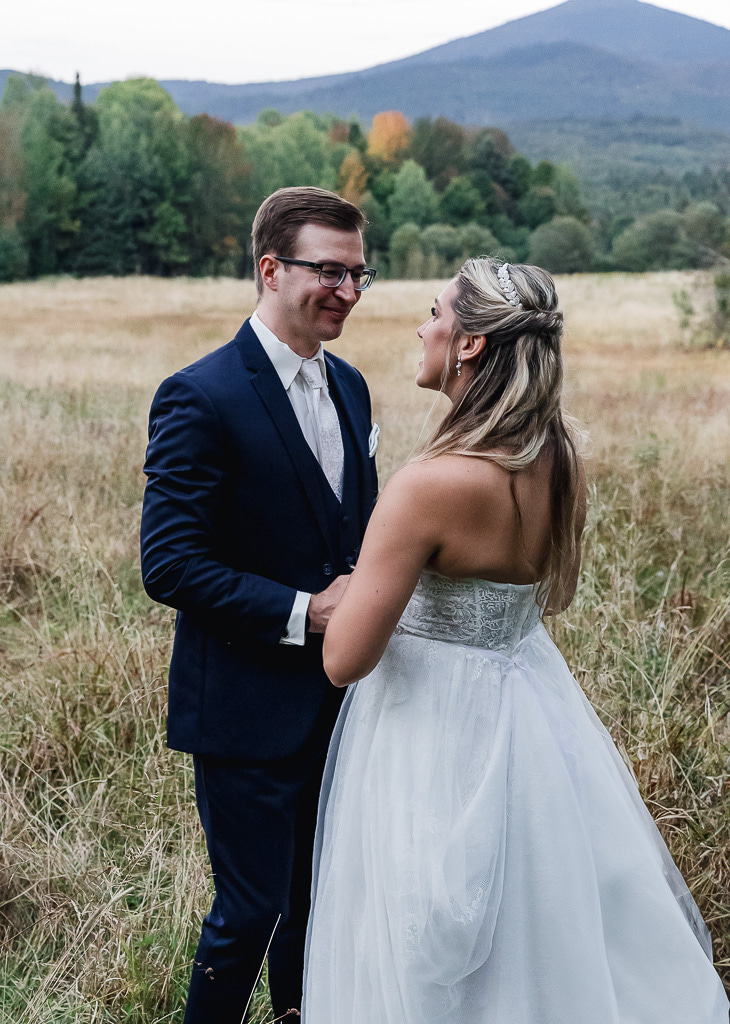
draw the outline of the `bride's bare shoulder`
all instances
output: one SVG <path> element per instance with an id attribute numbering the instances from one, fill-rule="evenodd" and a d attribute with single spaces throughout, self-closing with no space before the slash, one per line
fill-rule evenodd
<path id="1" fill-rule="evenodd" d="M 389 502 L 400 502 L 427 508 L 432 513 L 442 508 L 446 513 L 453 510 L 455 502 L 462 506 L 472 496 L 481 502 L 500 499 L 505 487 L 509 487 L 509 473 L 500 466 L 488 459 L 457 455 L 442 455 L 427 460 L 411 463 L 399 470 L 392 476 L 383 492 L 383 497 Z"/>

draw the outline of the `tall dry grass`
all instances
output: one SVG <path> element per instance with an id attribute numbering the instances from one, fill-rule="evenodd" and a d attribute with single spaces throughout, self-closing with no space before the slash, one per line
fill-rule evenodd
<path id="1" fill-rule="evenodd" d="M 5 1024 L 178 1023 L 199 920 L 208 907 L 210 886 L 188 759 L 164 747 L 165 676 L 172 632 L 172 613 L 149 602 L 141 588 L 136 562 L 146 411 L 159 379 L 231 337 L 254 304 L 253 287 L 246 282 L 133 280 L 46 281 L 0 287 L 0 693 L 4 712 L 0 726 L 0 1023 Z M 646 798 L 710 925 L 720 970 L 730 980 L 729 808 L 730 554 L 728 535 L 730 440 L 730 352 L 690 352 L 680 346 L 671 293 L 694 284 L 690 275 L 573 277 L 558 282 L 569 325 L 565 343 L 568 405 L 593 434 L 593 455 L 588 465 L 591 499 L 580 588 L 569 613 L 550 628 L 635 772 Z M 414 328 L 426 317 L 439 283 L 380 283 L 356 308 L 336 349 L 365 372 L 373 393 L 376 418 L 383 429 L 379 464 L 383 481 L 412 449 L 434 400 L 411 384 L 421 349 Z M 271 1019 L 262 989 L 254 1019 Z"/>

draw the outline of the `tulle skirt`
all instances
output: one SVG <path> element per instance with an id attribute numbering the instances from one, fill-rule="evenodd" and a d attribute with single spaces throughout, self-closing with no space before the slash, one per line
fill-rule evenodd
<path id="1" fill-rule="evenodd" d="M 402 634 L 394 636 L 376 670 L 349 690 L 333 737 L 320 804 L 305 972 L 304 1024 L 728 1024 L 728 1001 L 712 964 L 707 930 L 617 750 L 541 624 L 509 655 Z"/>

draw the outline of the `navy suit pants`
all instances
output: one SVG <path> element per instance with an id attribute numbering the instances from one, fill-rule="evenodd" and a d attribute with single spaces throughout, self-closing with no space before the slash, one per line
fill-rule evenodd
<path id="1" fill-rule="evenodd" d="M 184 1020 L 186 1024 L 239 1024 L 268 952 L 270 990 L 275 1018 L 301 1007 L 305 936 L 310 902 L 312 853 L 319 791 L 328 742 L 342 694 L 330 686 L 316 728 L 300 751 L 280 760 L 258 761 L 198 755 L 194 757 L 197 805 L 205 834 L 215 885 L 215 900 L 203 924 L 195 959 Z"/>

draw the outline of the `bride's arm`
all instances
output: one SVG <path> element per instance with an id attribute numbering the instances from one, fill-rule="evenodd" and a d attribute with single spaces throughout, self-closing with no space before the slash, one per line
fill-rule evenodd
<path id="1" fill-rule="evenodd" d="M 439 539 L 444 510 L 436 477 L 431 465 L 423 463 L 409 466 L 396 473 L 382 493 L 371 518 L 358 562 L 342 599 L 330 619 L 324 639 L 324 667 L 335 686 L 345 686 L 363 677 L 376 666 L 414 589 L 422 568 L 439 549 Z"/>

